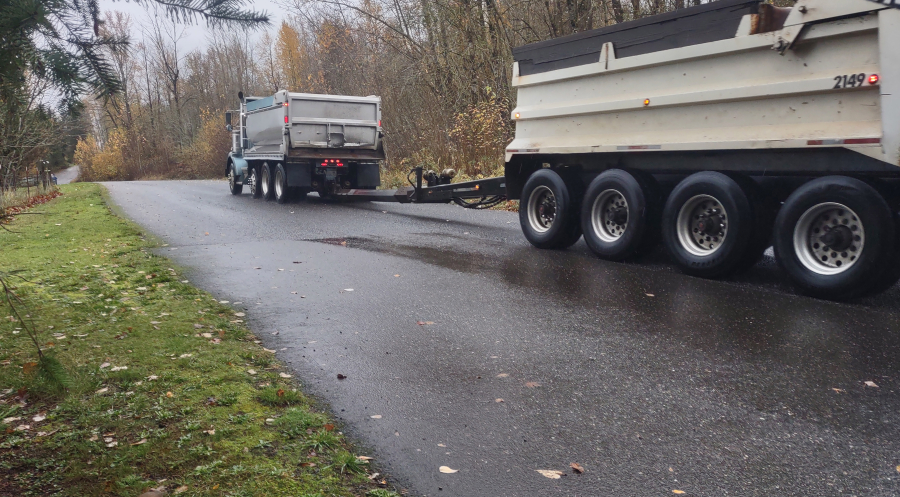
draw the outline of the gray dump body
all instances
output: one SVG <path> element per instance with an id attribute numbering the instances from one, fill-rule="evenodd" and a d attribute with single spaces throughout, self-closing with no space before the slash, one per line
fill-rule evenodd
<path id="1" fill-rule="evenodd" d="M 380 97 L 360 97 L 298 93 L 281 91 L 271 96 L 262 98 L 249 97 L 244 105 L 242 128 L 235 131 L 235 153 L 241 148 L 245 159 L 279 160 L 285 156 L 300 157 L 308 155 L 312 158 L 327 157 L 346 158 L 364 156 L 376 159 L 382 158 L 380 139 Z M 239 142 L 240 138 L 247 139 L 244 143 Z"/>

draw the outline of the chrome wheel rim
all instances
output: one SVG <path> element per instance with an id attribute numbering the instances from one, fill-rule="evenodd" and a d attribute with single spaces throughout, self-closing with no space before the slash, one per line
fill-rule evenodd
<path id="1" fill-rule="evenodd" d="M 267 196 L 269 192 L 269 175 L 268 168 L 264 168 L 261 174 L 261 189 L 263 196 Z"/>
<path id="2" fill-rule="evenodd" d="M 283 194 L 283 181 L 284 179 L 282 174 L 280 171 L 276 171 L 275 184 L 275 193 L 278 198 L 281 198 Z"/>
<path id="3" fill-rule="evenodd" d="M 233 170 L 229 170 L 228 177 L 229 187 L 233 190 L 235 186 L 235 179 Z"/>
<path id="4" fill-rule="evenodd" d="M 545 233 L 551 228 L 556 219 L 557 211 L 557 200 L 551 189 L 546 186 L 541 185 L 534 189 L 529 198 L 527 209 L 528 218 L 530 226 L 533 230 L 539 233 Z"/>
<path id="5" fill-rule="evenodd" d="M 703 257 L 709 256 L 717 252 L 727 238 L 729 223 L 727 213 L 719 200 L 712 196 L 703 194 L 695 196 L 685 202 L 678 213 L 676 230 L 679 242 L 684 249 L 694 256 Z"/>
<path id="6" fill-rule="evenodd" d="M 629 205 L 620 191 L 609 189 L 600 193 L 594 201 L 591 214 L 592 224 L 595 233 L 603 242 L 614 242 L 622 237 L 627 227 L 629 217 Z"/>
<path id="7" fill-rule="evenodd" d="M 809 270 L 822 275 L 836 275 L 849 270 L 858 260 L 865 246 L 865 231 L 858 215 L 851 209 L 840 203 L 828 202 L 815 205 L 802 214 L 795 225 L 793 239 L 794 251 L 800 262 Z"/>
<path id="8" fill-rule="evenodd" d="M 250 186 L 250 190 L 252 195 L 256 195 L 258 190 L 257 172 L 254 167 L 250 172 L 249 178 Z"/>

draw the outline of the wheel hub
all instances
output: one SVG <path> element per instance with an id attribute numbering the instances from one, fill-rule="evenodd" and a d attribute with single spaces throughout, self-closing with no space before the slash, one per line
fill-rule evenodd
<path id="1" fill-rule="evenodd" d="M 802 264 L 813 272 L 824 275 L 834 275 L 846 271 L 856 263 L 865 248 L 865 231 L 860 218 L 853 210 L 842 204 L 830 202 L 815 205 L 806 211 L 797 221 L 794 231 L 794 250 L 797 257 Z"/>
<path id="2" fill-rule="evenodd" d="M 709 195 L 702 194 L 691 198 L 680 209 L 677 220 L 677 236 L 682 247 L 694 256 L 704 257 L 715 253 L 725 240 L 728 234 L 728 220 L 724 208 L 719 200 Z"/>
<path id="3" fill-rule="evenodd" d="M 610 219 L 612 223 L 618 226 L 625 225 L 628 220 L 628 211 L 627 207 L 620 207 L 613 208 L 610 214 Z"/>
<path id="4" fill-rule="evenodd" d="M 699 232 L 708 235 L 718 235 L 724 225 L 722 217 L 717 214 L 708 215 L 702 214 L 696 225 Z"/>
<path id="5" fill-rule="evenodd" d="M 841 225 L 839 226 L 831 227 L 825 226 L 823 229 L 824 233 L 819 239 L 820 242 L 833 251 L 842 252 L 848 249 L 853 244 L 853 231 L 847 226 Z"/>
<path id="6" fill-rule="evenodd" d="M 612 243 L 619 239 L 625 233 L 629 218 L 629 205 L 620 191 L 609 189 L 601 192 L 594 201 L 591 215 L 593 231 L 602 242 Z"/>
<path id="7" fill-rule="evenodd" d="M 548 231 L 554 223 L 558 212 L 558 208 L 555 196 L 550 188 L 542 185 L 535 189 L 531 194 L 528 201 L 527 210 L 529 223 L 532 229 L 540 234 Z"/>

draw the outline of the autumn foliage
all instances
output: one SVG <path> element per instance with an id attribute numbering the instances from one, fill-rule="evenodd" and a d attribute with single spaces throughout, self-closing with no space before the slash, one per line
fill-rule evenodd
<path id="1" fill-rule="evenodd" d="M 129 179 L 147 177 L 197 178 L 222 176 L 230 138 L 223 128 L 222 112 L 237 107 L 237 93 L 266 96 L 283 89 L 296 92 L 381 96 L 388 177 L 402 178 L 410 166 L 422 165 L 431 169 L 456 168 L 465 178 L 502 172 L 505 146 L 513 139 L 512 109 L 515 105 L 515 89 L 511 87 L 514 47 L 697 4 L 702 0 L 548 0 L 497 1 L 445 0 L 402 2 L 375 0 L 293 0 L 285 5 L 285 21 L 256 37 L 242 32 L 214 32 L 205 49 L 188 51 L 183 48 L 183 28 L 157 19 L 146 30 L 144 40 L 109 55 L 123 83 L 123 93 L 92 104 L 92 132 L 79 145 L 77 161 L 85 167 L 84 179 Z M 110 15 L 102 28 L 113 34 L 127 34 L 135 28 L 127 16 Z"/>

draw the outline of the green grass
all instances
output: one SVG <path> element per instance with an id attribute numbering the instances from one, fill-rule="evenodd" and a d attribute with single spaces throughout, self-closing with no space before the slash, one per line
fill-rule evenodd
<path id="1" fill-rule="evenodd" d="M 9 226 L 15 233 L 0 232 L 0 269 L 25 304 L 19 311 L 34 323 L 44 352 L 61 363 L 69 386 L 64 388 L 31 365 L 39 357 L 24 328 L 5 303 L 0 304 L 0 495 L 136 496 L 146 489 L 163 486 L 182 495 L 269 496 L 391 496 L 366 478 L 368 463 L 358 459 L 336 428 L 291 381 L 280 376 L 283 366 L 260 345 L 233 310 L 185 282 L 178 267 L 147 250 L 153 246 L 137 227 L 110 214 L 99 185 L 78 184 L 61 187 L 65 195 L 32 210 L 40 215 L 21 216 Z"/>

